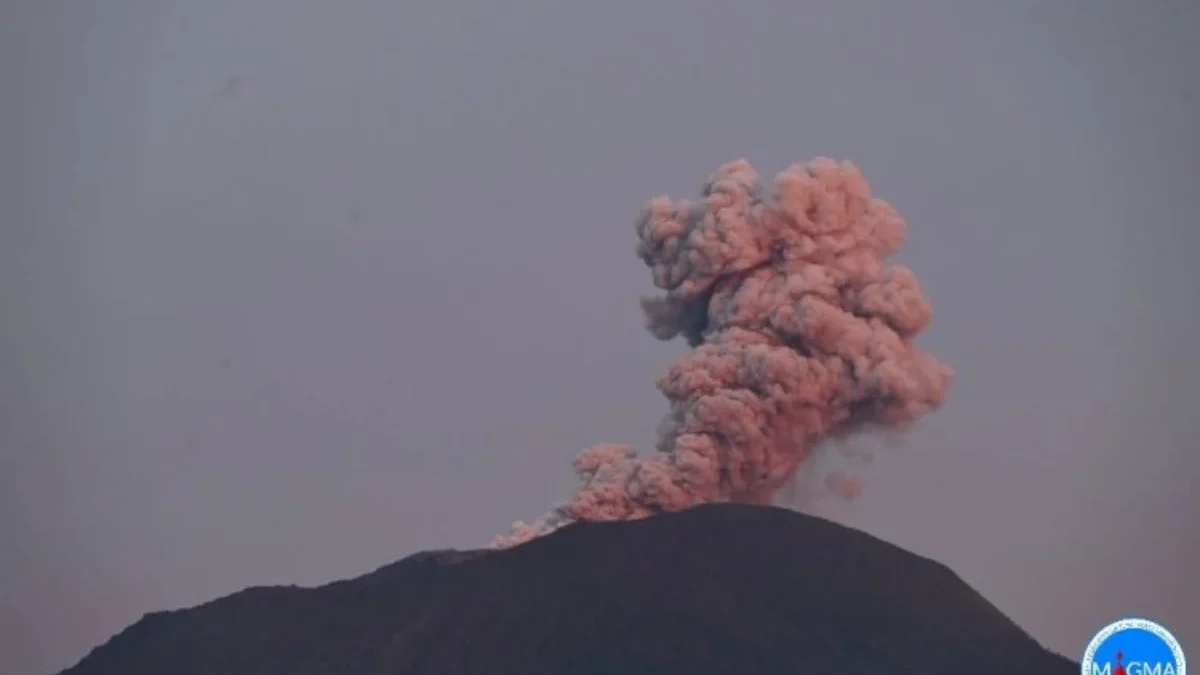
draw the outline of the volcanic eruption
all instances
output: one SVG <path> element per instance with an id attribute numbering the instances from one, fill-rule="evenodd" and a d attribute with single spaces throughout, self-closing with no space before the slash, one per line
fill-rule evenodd
<path id="1" fill-rule="evenodd" d="M 637 222 L 638 250 L 664 295 L 643 301 L 648 329 L 660 340 L 683 336 L 692 348 L 657 381 L 669 404 L 655 452 L 641 457 L 624 444 L 602 444 L 582 452 L 573 463 L 582 483 L 571 498 L 531 525 L 519 523 L 484 550 L 422 552 L 366 575 L 316 588 L 253 588 L 193 609 L 148 614 L 62 675 L 318 675 L 780 675 L 791 673 L 975 675 L 1068 675 L 1079 666 L 1043 648 L 947 568 L 852 529 L 817 517 L 768 505 L 783 485 L 804 485 L 803 505 L 856 498 L 863 485 L 852 460 L 824 471 L 813 454 L 830 441 L 872 430 L 899 432 L 943 403 L 952 371 L 915 347 L 914 338 L 930 321 L 931 310 L 911 271 L 884 263 L 905 242 L 906 224 L 886 202 L 872 197 L 861 173 L 850 163 L 819 159 L 780 172 L 771 195 L 763 195 L 755 170 L 743 159 L 719 168 L 695 202 L 655 199 Z"/>
<path id="2" fill-rule="evenodd" d="M 772 194 L 764 196 L 757 171 L 744 159 L 726 164 L 710 177 L 697 202 L 654 199 L 637 222 L 638 254 L 653 272 L 654 283 L 667 294 L 642 301 L 649 332 L 665 341 L 680 335 L 695 349 L 674 363 L 657 383 L 671 406 L 661 425 L 657 454 L 639 458 L 628 445 L 607 443 L 583 451 L 574 462 L 582 485 L 571 499 L 531 525 L 515 522 L 512 533 L 492 541 L 496 547 L 513 545 L 574 522 L 634 519 L 708 503 L 737 502 L 767 504 L 784 483 L 815 467 L 806 462 L 822 439 L 874 428 L 900 430 L 943 403 L 952 371 L 918 349 L 913 338 L 930 323 L 931 309 L 910 269 L 884 264 L 905 242 L 906 224 L 888 202 L 872 197 L 866 180 L 852 163 L 819 158 L 787 169 L 777 176 Z M 847 468 L 834 468 L 814 484 L 823 489 L 803 495 L 804 502 L 827 498 L 854 500 L 862 490 L 862 478 Z"/>

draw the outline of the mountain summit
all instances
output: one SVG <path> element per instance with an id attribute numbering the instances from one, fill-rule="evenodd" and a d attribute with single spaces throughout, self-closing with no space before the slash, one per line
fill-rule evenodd
<path id="1" fill-rule="evenodd" d="M 972 675 L 1074 675 L 1079 665 L 1042 647 L 947 567 L 850 528 L 776 507 L 719 504 L 633 521 L 575 524 L 507 550 L 422 552 L 360 577 L 315 588 L 257 587 L 191 609 L 148 614 L 61 675 L 335 675 L 779 675 L 791 673 Z"/>

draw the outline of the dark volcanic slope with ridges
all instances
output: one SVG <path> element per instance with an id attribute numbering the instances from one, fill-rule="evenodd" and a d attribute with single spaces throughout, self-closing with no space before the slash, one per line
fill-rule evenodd
<path id="1" fill-rule="evenodd" d="M 315 588 L 252 588 L 192 609 L 150 614 L 94 651 L 62 675 L 551 675 L 670 675 L 824 673 L 844 675 L 1075 674 L 1079 665 L 1044 649 L 946 567 L 850 528 L 779 508 L 738 505 L 711 505 L 639 521 L 574 525 L 516 548 L 499 551 L 444 551 L 417 554 L 364 576 Z"/>

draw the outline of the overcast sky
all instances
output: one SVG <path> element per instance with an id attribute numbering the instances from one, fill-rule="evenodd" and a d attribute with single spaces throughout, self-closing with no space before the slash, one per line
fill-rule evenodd
<path id="1" fill-rule="evenodd" d="M 648 449 L 665 406 L 653 380 L 684 347 L 656 342 L 642 327 L 637 298 L 653 289 L 635 253 L 633 223 L 646 199 L 664 193 L 689 198 L 722 162 L 746 156 L 767 176 L 816 154 L 851 159 L 910 223 L 910 244 L 900 258 L 915 269 L 936 310 L 922 346 L 958 371 L 948 404 L 873 464 L 853 524 L 951 566 L 1047 645 L 1077 659 L 1097 628 L 1130 613 L 1162 619 L 1193 652 L 1200 648 L 1200 614 L 1192 570 L 1199 569 L 1200 391 L 1197 212 L 1200 208 L 1200 10 L 1189 0 L 840 0 L 836 2 L 369 0 L 6 0 L 0 10 L 0 672 L 42 675 L 69 665 L 148 611 L 189 606 L 256 584 L 318 583 L 359 574 L 424 548 L 481 546 L 516 519 L 533 519 L 572 490 L 571 457 L 594 441 L 627 441 Z"/>

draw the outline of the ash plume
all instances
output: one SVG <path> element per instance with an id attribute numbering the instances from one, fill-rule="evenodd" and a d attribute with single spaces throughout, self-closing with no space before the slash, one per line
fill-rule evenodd
<path id="1" fill-rule="evenodd" d="M 772 195 L 763 196 L 757 173 L 745 159 L 725 164 L 707 182 L 698 201 L 653 199 L 637 223 L 638 251 L 664 296 L 642 300 L 648 330 L 661 341 L 683 336 L 694 349 L 674 363 L 657 383 L 671 406 L 661 425 L 655 454 L 639 457 L 628 444 L 605 443 L 586 450 L 573 463 L 582 484 L 570 499 L 533 524 L 515 523 L 511 533 L 495 538 L 492 547 L 510 547 L 577 521 L 630 520 L 716 502 L 770 503 L 778 490 L 814 468 L 814 450 L 822 441 L 874 429 L 901 431 L 943 403 L 953 372 L 917 348 L 913 338 L 930 323 L 931 309 L 910 269 L 884 264 L 904 243 L 907 225 L 887 202 L 872 197 L 866 180 L 852 163 L 821 158 L 788 168 L 777 176 Z M 818 482 L 825 495 L 851 502 L 862 490 L 861 477 L 848 469 L 831 470 Z"/>

